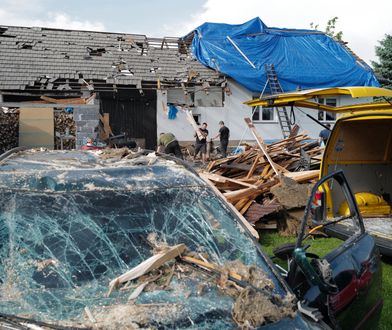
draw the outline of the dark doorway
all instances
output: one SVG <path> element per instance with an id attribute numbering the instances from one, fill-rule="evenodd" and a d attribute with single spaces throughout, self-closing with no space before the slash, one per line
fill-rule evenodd
<path id="1" fill-rule="evenodd" d="M 115 135 L 126 133 L 128 137 L 136 139 L 144 139 L 145 143 L 145 148 L 153 150 L 156 148 L 157 140 L 156 90 L 144 90 L 142 96 L 138 90 L 125 90 L 127 91 L 111 92 L 100 92 L 101 108 L 101 113 L 109 113 L 110 119 L 110 125 L 112 130 Z"/>

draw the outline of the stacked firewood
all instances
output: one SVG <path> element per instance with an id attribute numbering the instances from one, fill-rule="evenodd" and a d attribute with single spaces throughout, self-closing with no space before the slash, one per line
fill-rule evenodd
<path id="1" fill-rule="evenodd" d="M 317 181 L 319 174 L 319 168 L 323 150 L 317 141 L 311 139 L 305 134 L 301 134 L 267 145 L 263 142 L 261 137 L 257 133 L 256 138 L 258 145 L 250 148 L 243 153 L 210 162 L 208 169 L 200 174 L 216 187 L 222 193 L 226 200 L 234 206 L 247 220 L 253 224 L 263 220 L 266 216 L 281 210 L 291 203 L 283 200 L 289 198 L 298 199 L 297 194 L 305 194 L 305 201 L 308 196 L 309 189 L 303 189 L 306 184 Z M 256 224 L 256 228 L 263 228 L 272 229 L 277 227 L 276 222 L 270 222 L 266 221 L 262 224 Z M 279 193 L 279 189 L 281 189 L 284 184 L 283 191 L 292 191 L 293 193 L 285 196 Z M 300 207 L 305 205 L 297 205 Z"/>
<path id="2" fill-rule="evenodd" d="M 0 109 L 0 154 L 6 151 L 18 146 L 19 119 L 19 111 L 13 111 L 9 110 L 6 112 Z"/>
<path id="3" fill-rule="evenodd" d="M 55 111 L 54 115 L 55 127 L 56 136 L 55 143 L 55 149 L 61 149 L 61 136 L 63 136 L 63 149 L 75 149 L 75 139 L 66 138 L 70 136 L 75 136 L 76 132 L 76 127 L 74 119 L 72 113 L 67 113 L 63 111 Z"/>

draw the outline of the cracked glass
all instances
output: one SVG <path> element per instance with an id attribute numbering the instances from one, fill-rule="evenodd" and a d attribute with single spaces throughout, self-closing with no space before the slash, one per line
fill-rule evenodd
<path id="1" fill-rule="evenodd" d="M 184 243 L 189 250 L 208 256 L 209 261 L 221 265 L 233 260 L 239 260 L 246 265 L 257 265 L 274 280 L 275 292 L 284 295 L 284 291 L 250 238 L 234 219 L 232 211 L 223 204 L 197 176 L 172 162 L 169 167 L 164 163 L 157 162 L 154 166 L 140 166 L 131 160 L 115 167 L 97 166 L 96 160 L 89 160 L 91 167 L 79 165 L 72 171 L 72 163 L 60 169 L 48 159 L 44 161 L 31 158 L 22 162 L 14 158 L 2 166 L 0 192 L 0 312 L 48 321 L 61 320 L 83 322 L 86 307 L 95 312 L 105 310 L 108 306 L 126 304 L 129 294 L 119 290 L 107 298 L 108 286 L 110 281 L 153 255 L 148 239 L 148 234 L 156 234 L 157 240 L 173 245 Z M 189 326 L 189 319 L 206 322 L 206 315 L 223 328 L 232 323 L 230 310 L 234 299 L 218 292 L 217 286 L 209 286 L 203 297 L 194 294 L 199 284 L 206 283 L 205 274 L 181 281 L 178 277 L 173 279 L 173 290 L 155 290 L 143 293 L 138 299 L 139 304 L 160 304 L 169 302 L 180 305 L 164 323 Z"/>

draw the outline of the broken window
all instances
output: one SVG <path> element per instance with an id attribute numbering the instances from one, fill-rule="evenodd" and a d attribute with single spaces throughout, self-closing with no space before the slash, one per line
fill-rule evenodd
<path id="1" fill-rule="evenodd" d="M 155 234 L 158 240 L 171 245 L 183 243 L 192 251 L 208 256 L 208 260 L 220 265 L 236 259 L 246 265 L 258 265 L 266 274 L 271 272 L 249 236 L 240 234 L 242 227 L 234 221 L 231 211 L 204 186 L 189 185 L 189 179 L 182 175 L 173 176 L 171 188 L 166 182 L 150 180 L 166 168 L 155 167 L 154 171 L 142 167 L 130 176 L 129 168 L 84 170 L 82 165 L 78 171 L 53 171 L 47 163 L 34 162 L 37 171 L 4 176 L 0 189 L 0 310 L 5 314 L 30 315 L 42 320 L 82 320 L 86 307 L 97 313 L 105 313 L 104 306 L 126 304 L 129 294 L 119 291 L 107 298 L 108 283 L 114 278 L 152 256 L 151 247 L 148 243 L 148 235 Z M 217 287 L 210 288 L 204 296 L 185 299 L 183 294 L 195 292 L 199 283 L 206 282 L 204 277 L 197 279 L 173 280 L 174 290 L 158 290 L 146 292 L 139 297 L 141 304 L 162 304 L 171 303 L 182 306 L 170 315 L 172 326 L 188 315 L 194 320 L 203 321 L 208 313 L 216 316 L 216 324 L 226 328 L 231 316 L 232 297 L 219 294 Z M 283 294 L 282 288 L 273 276 L 276 293 Z M 61 162 L 67 166 L 73 159 L 65 159 Z M 86 155 L 85 164 L 93 161 Z M 173 175 L 175 171 L 166 173 Z"/>

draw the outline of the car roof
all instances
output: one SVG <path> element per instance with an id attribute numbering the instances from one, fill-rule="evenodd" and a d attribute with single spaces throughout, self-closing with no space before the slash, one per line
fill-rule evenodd
<path id="1" fill-rule="evenodd" d="M 190 186 L 206 186 L 205 182 L 186 163 L 174 158 L 152 152 L 133 152 L 125 147 L 121 149 L 89 150 L 84 151 L 80 150 L 46 150 L 32 149 L 14 152 L 0 160 L 0 188 L 9 189 L 45 190 L 59 191 L 104 190 L 130 190 L 150 188 L 168 188 Z"/>

